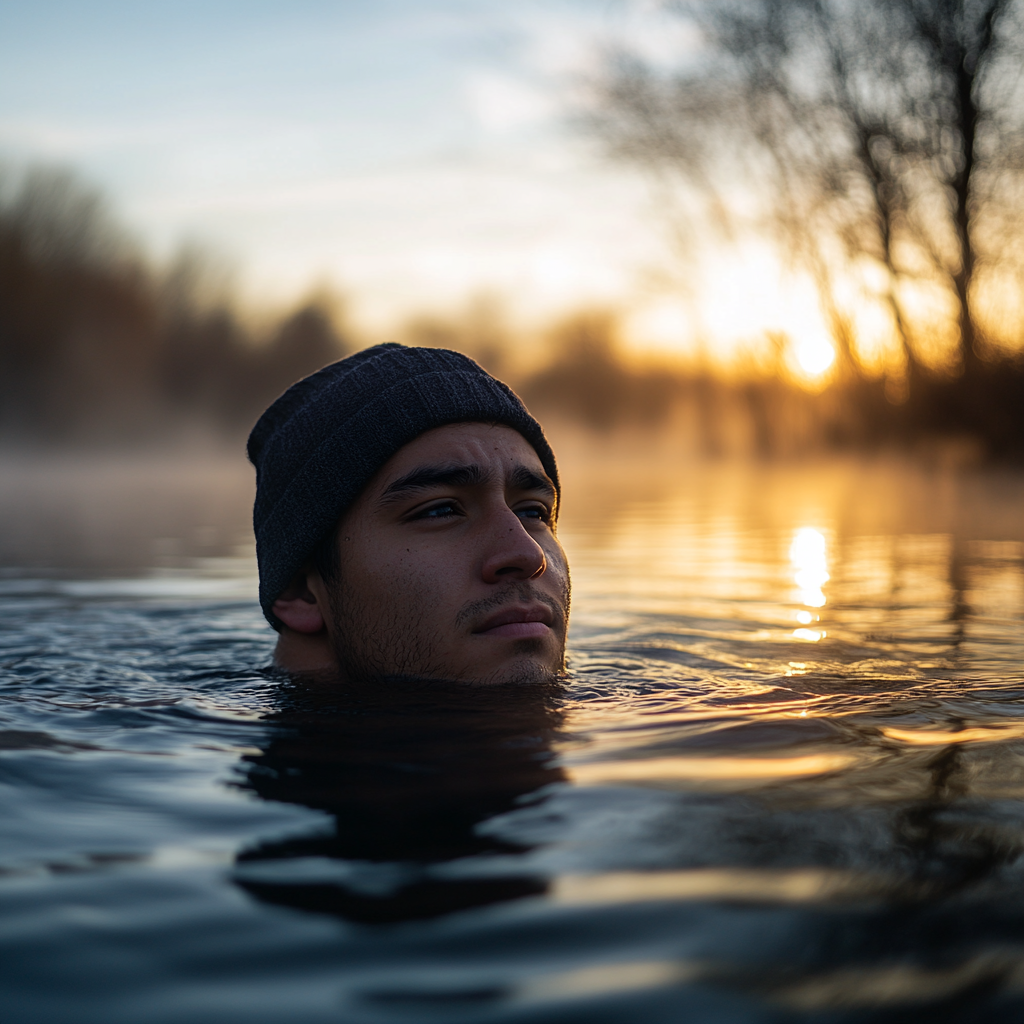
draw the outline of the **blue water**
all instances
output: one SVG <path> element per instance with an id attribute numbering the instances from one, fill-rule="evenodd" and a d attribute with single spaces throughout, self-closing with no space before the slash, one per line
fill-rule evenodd
<path id="1" fill-rule="evenodd" d="M 1024 1012 L 1024 477 L 857 463 L 788 467 L 567 464 L 563 537 L 576 574 L 569 680 L 555 689 L 310 689 L 269 669 L 273 635 L 257 610 L 245 522 L 248 479 L 234 469 L 125 469 L 0 467 L 0 891 L 0 1018 L 5 1022 L 339 1022 L 1010 1021 Z"/>

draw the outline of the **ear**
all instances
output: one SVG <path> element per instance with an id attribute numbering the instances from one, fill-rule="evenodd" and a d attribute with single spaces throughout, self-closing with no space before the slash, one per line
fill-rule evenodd
<path id="1" fill-rule="evenodd" d="M 300 633 L 313 634 L 322 631 L 325 626 L 324 614 L 316 596 L 310 588 L 307 572 L 301 571 L 275 601 L 272 610 L 275 616 L 290 629 Z"/>

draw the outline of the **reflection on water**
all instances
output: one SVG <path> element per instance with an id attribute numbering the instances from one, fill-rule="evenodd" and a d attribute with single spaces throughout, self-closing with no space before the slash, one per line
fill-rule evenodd
<path id="1" fill-rule="evenodd" d="M 258 612 L 246 524 L 249 480 L 244 468 L 75 467 L 53 474 L 38 466 L 0 470 L 0 606 L 0 969 L 6 1020 L 545 1021 L 1015 1020 L 1024 1005 L 1024 477 L 999 471 L 958 477 L 881 464 L 770 466 L 641 464 L 567 459 L 563 535 L 575 572 L 570 681 L 553 691 L 415 689 L 325 692 L 302 688 L 265 671 L 273 638 Z"/>
<path id="2" fill-rule="evenodd" d="M 198 453 L 187 457 L 166 453 L 98 456 L 68 454 L 64 456 L 0 453 L 0 568 L 15 576 L 77 575 L 92 579 L 125 574 L 170 577 L 183 570 L 210 578 L 224 579 L 253 573 L 254 543 L 251 530 L 251 505 L 254 486 L 252 469 L 240 451 L 224 453 Z"/>
<path id="3" fill-rule="evenodd" d="M 278 710 L 268 718 L 278 734 L 257 754 L 248 756 L 244 785 L 264 799 L 298 804 L 329 813 L 333 824 L 308 834 L 261 842 L 239 853 L 236 879 L 252 894 L 270 902 L 335 914 L 369 924 L 418 919 L 546 892 L 546 879 L 521 870 L 510 858 L 508 874 L 474 877 L 446 875 L 444 865 L 458 859 L 523 852 L 523 845 L 477 832 L 476 827 L 494 816 L 511 811 L 520 799 L 566 777 L 554 762 L 550 741 L 559 724 L 558 693 L 548 688 L 501 688 L 483 693 L 457 688 L 398 685 L 386 692 L 312 692 L 287 686 L 275 697 Z"/>
<path id="4" fill-rule="evenodd" d="M 826 540 L 822 532 L 810 527 L 800 527 L 795 533 L 790 549 L 790 557 L 795 573 L 794 577 L 798 590 L 797 600 L 805 607 L 796 611 L 796 620 L 803 625 L 794 630 L 793 636 L 799 639 L 816 642 L 828 635 L 824 630 L 807 628 L 811 623 L 820 621 L 820 615 L 807 609 L 820 609 L 826 604 L 826 598 L 822 587 L 831 579 L 827 570 Z"/>

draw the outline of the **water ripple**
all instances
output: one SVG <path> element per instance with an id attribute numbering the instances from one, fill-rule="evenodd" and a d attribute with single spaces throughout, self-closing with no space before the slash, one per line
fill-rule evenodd
<path id="1" fill-rule="evenodd" d="M 409 1021 L 564 1021 L 1017 1020 L 1024 1011 L 1024 555 L 1019 486 L 977 478 L 968 489 L 916 478 L 924 506 L 900 504 L 906 474 L 850 466 L 824 486 L 810 470 L 720 467 L 608 486 L 569 468 L 564 534 L 576 580 L 569 680 L 555 691 L 308 691 L 267 668 L 274 639 L 253 599 L 251 553 L 221 553 L 131 575 L 8 568 L 0 581 L 0 967 L 6 1021 Z"/>

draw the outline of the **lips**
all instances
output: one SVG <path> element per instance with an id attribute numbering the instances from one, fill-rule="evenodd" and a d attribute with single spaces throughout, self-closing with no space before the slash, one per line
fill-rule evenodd
<path id="1" fill-rule="evenodd" d="M 476 634 L 496 637 L 517 638 L 530 638 L 543 637 L 549 633 L 553 619 L 553 611 L 544 604 L 532 604 L 527 606 L 512 606 L 501 609 L 490 616 L 473 632 Z"/>

